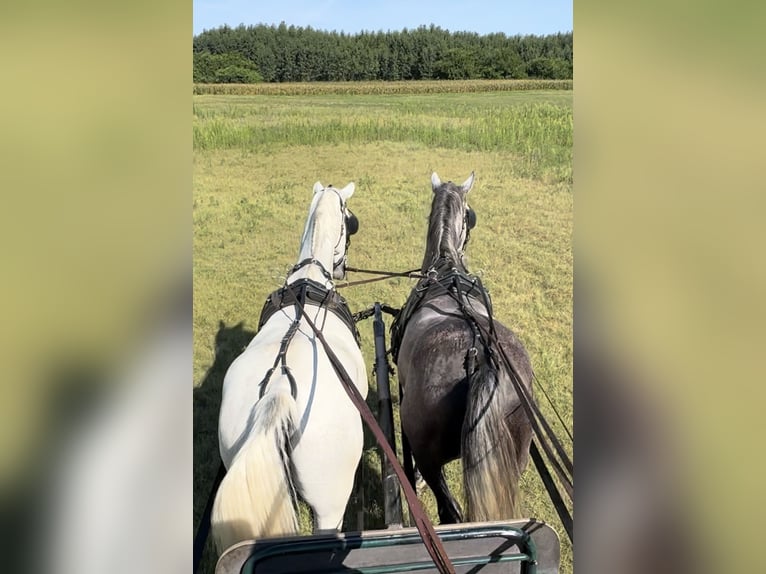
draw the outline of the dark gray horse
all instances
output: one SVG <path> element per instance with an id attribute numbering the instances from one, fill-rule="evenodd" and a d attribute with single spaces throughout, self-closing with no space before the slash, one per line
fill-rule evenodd
<path id="1" fill-rule="evenodd" d="M 462 455 L 464 489 L 466 500 L 466 521 L 484 521 L 518 517 L 518 480 L 528 461 L 531 427 L 520 404 L 510 377 L 515 376 L 530 392 L 533 373 L 527 353 L 515 334 L 497 321 L 491 321 L 491 303 L 479 280 L 468 273 L 463 261 L 463 253 L 476 217 L 465 199 L 474 181 L 474 173 L 461 185 L 441 181 L 435 172 L 432 176 L 433 197 L 422 273 L 427 276 L 416 285 L 392 327 L 392 348 L 403 390 L 401 417 L 403 432 L 422 476 L 435 494 L 441 523 L 452 523 L 464 520 L 460 508 L 447 486 L 441 467 Z M 515 372 L 502 367 L 499 345 L 503 349 Z M 410 481 L 415 480 L 409 463 Z"/>

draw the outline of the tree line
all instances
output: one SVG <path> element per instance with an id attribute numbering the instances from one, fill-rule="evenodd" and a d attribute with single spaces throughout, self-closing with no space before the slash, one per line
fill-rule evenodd
<path id="1" fill-rule="evenodd" d="M 541 78 L 550 79 L 572 79 L 573 37 L 571 32 L 540 36 L 532 35 L 507 36 L 502 33 L 484 35 L 468 32 L 450 32 L 434 25 L 420 27 L 415 30 L 364 32 L 352 34 L 291 26 L 283 22 L 278 25 L 263 25 L 230 27 L 226 25 L 200 33 L 193 38 L 194 81 L 200 83 L 239 83 L 274 82 L 469 79 Z"/>

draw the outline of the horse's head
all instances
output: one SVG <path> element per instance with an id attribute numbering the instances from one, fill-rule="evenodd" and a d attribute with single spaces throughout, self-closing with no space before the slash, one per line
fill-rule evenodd
<path id="1" fill-rule="evenodd" d="M 328 219 L 333 218 L 338 222 L 330 227 L 337 230 L 337 237 L 331 238 L 334 244 L 333 253 L 333 262 L 332 275 L 334 279 L 344 279 L 346 271 L 346 265 L 351 236 L 358 232 L 359 224 L 358 218 L 351 212 L 347 205 L 347 201 L 353 194 L 355 190 L 355 185 L 352 181 L 340 190 L 330 185 L 325 188 L 318 180 L 314 186 L 315 201 L 318 201 L 327 194 L 334 194 L 340 202 L 334 203 L 338 209 L 329 209 L 317 210 L 316 214 Z"/>
<path id="2" fill-rule="evenodd" d="M 440 257 L 447 257 L 457 264 L 461 263 L 462 255 L 469 240 L 471 230 L 475 227 L 477 219 L 474 211 L 469 205 L 466 197 L 474 182 L 474 172 L 472 172 L 466 181 L 459 185 L 450 181 L 442 182 L 437 173 L 433 172 L 431 178 L 432 189 L 434 194 L 429 223 L 428 242 L 424 267 L 430 266 Z"/>

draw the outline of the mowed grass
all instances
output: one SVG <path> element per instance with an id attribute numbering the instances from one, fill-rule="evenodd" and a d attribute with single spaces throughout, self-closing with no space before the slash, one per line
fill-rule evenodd
<path id="1" fill-rule="evenodd" d="M 435 169 L 444 180 L 463 181 L 473 169 L 477 180 L 468 198 L 478 215 L 478 225 L 471 235 L 467 263 L 491 291 L 497 319 L 514 330 L 526 346 L 537 374 L 568 428 L 572 429 L 572 95 L 571 91 L 362 96 L 194 96 L 194 243 L 195 527 L 199 520 L 218 464 L 217 421 L 221 382 L 227 366 L 253 336 L 265 297 L 283 283 L 287 271 L 295 262 L 315 180 L 340 186 L 354 180 L 357 189 L 349 204 L 360 220 L 360 232 L 351 240 L 350 265 L 366 268 L 404 270 L 419 267 L 422 260 L 431 198 L 430 173 Z M 345 522 L 346 529 L 383 527 L 380 457 L 369 432 Z M 550 522 L 562 537 L 562 572 L 572 572 L 570 546 L 532 464 L 521 479 L 525 514 Z M 399 308 L 414 284 L 408 279 L 396 279 L 343 290 L 353 312 L 379 301 Z M 360 325 L 363 352 L 370 370 L 375 358 L 370 320 Z M 462 495 L 459 461 L 447 467 L 448 482 L 460 500 Z M 562 438 L 566 435 L 539 388 L 538 402 Z M 433 519 L 437 518 L 433 497 L 427 488 L 420 497 Z M 310 515 L 304 507 L 301 517 L 304 532 L 310 532 Z M 203 570 L 210 572 L 214 565 L 209 546 Z M 368 404 L 377 408 L 373 374 Z M 392 378 L 392 395 L 398 397 L 397 380 Z"/>

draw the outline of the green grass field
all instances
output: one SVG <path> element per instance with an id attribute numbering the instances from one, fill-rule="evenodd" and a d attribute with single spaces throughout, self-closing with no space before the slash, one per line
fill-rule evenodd
<path id="1" fill-rule="evenodd" d="M 477 180 L 468 198 L 479 218 L 468 248 L 468 266 L 490 290 L 497 318 L 515 331 L 526 346 L 537 374 L 568 427 L 572 429 L 572 94 L 570 90 L 457 93 L 338 95 L 195 95 L 193 100 L 194 172 L 194 318 L 195 528 L 218 465 L 217 418 L 221 383 L 227 366 L 253 336 L 265 296 L 283 284 L 286 271 L 295 263 L 315 180 L 340 186 L 354 180 L 357 189 L 349 204 L 361 223 L 350 247 L 349 265 L 367 268 L 403 270 L 419 267 L 422 259 L 431 197 L 430 174 L 433 169 L 445 180 L 463 181 L 473 169 Z M 379 455 L 369 432 L 346 518 L 346 529 L 358 529 L 360 513 L 368 530 L 383 526 Z M 562 572 L 572 572 L 571 548 L 532 464 L 521 479 L 525 514 L 550 522 L 562 537 Z M 353 312 L 379 301 L 399 308 L 413 285 L 409 279 L 397 279 L 344 290 Z M 374 356 L 371 321 L 360 324 L 364 356 L 371 370 Z M 448 466 L 448 479 L 458 498 L 462 498 L 459 462 Z M 553 426 L 566 436 L 539 388 L 538 400 Z M 430 491 L 420 495 L 433 520 L 437 516 Z M 373 376 L 368 403 L 377 410 Z M 310 521 L 305 508 L 300 519 L 308 534 Z M 203 567 L 211 573 L 215 561 L 208 554 Z M 394 377 L 392 395 L 399 396 Z"/>

